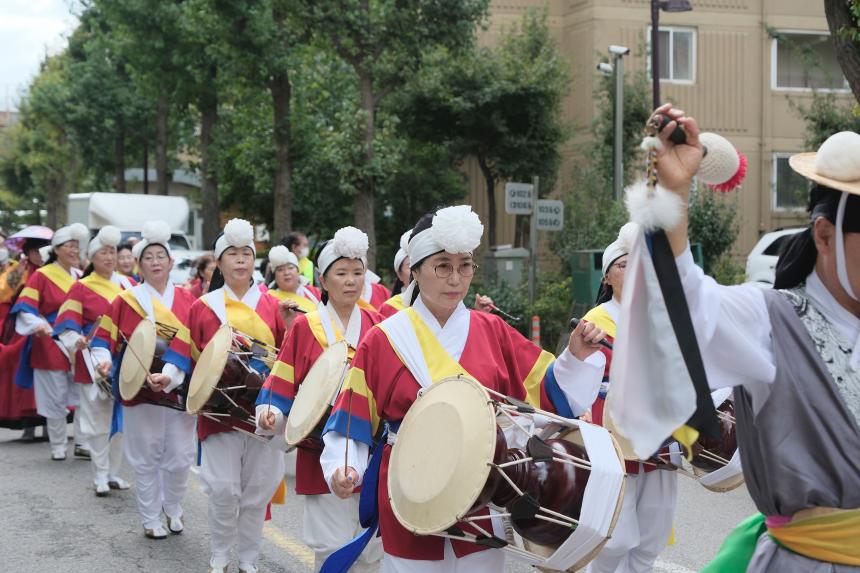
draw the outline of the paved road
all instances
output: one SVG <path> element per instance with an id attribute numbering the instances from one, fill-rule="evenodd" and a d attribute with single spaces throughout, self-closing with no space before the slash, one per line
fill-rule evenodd
<path id="1" fill-rule="evenodd" d="M 31 571 L 39 573 L 107 573 L 130 572 L 162 573 L 200 573 L 206 571 L 209 553 L 206 520 L 206 497 L 201 493 L 197 476 L 193 475 L 185 506 L 186 533 L 161 541 L 149 540 L 143 537 L 136 510 L 133 491 L 115 492 L 109 497 L 97 499 L 92 493 L 89 462 L 71 459 L 64 462 L 51 462 L 47 444 L 18 441 L 19 432 L 0 429 L 0 513 L 3 517 L 0 529 L 0 571 Z M 685 573 L 698 570 L 711 557 L 730 528 L 754 510 L 744 488 L 725 494 L 712 494 L 688 479 L 682 479 L 676 527 L 676 545 L 665 550 L 655 571 Z M 286 505 L 275 507 L 274 519 L 266 525 L 260 567 L 264 573 L 307 573 L 311 571 L 312 554 L 301 542 L 301 500 L 291 495 Z M 518 565 L 510 565 L 508 573 L 524 573 L 531 569 Z"/>

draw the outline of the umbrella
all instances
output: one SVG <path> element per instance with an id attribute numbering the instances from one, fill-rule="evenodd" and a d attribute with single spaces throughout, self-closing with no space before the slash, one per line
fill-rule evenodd
<path id="1" fill-rule="evenodd" d="M 24 242 L 28 239 L 37 239 L 50 241 L 53 236 L 53 230 L 45 226 L 31 225 L 15 233 L 5 240 L 4 245 L 15 250 L 20 250 Z"/>

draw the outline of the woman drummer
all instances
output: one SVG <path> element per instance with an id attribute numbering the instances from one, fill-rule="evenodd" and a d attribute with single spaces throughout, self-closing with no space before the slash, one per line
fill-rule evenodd
<path id="1" fill-rule="evenodd" d="M 298 317 L 292 327 L 257 403 L 257 417 L 260 433 L 283 433 L 293 400 L 310 369 L 323 352 L 336 342 L 345 339 L 349 345 L 351 354 L 371 328 L 382 319 L 379 315 L 357 304 L 365 278 L 368 235 L 353 227 L 345 227 L 336 232 L 334 238 L 326 244 L 317 257 L 317 268 L 323 290 L 323 304 L 317 311 Z M 323 443 L 318 439 L 308 439 L 298 447 L 296 466 L 296 493 L 305 499 L 304 522 L 304 540 L 315 553 L 315 572 L 330 554 L 354 537 L 361 530 L 358 521 L 358 494 L 339 499 L 330 492 L 319 461 Z M 382 548 L 377 544 L 365 550 L 354 571 L 376 571 Z"/>
<path id="2" fill-rule="evenodd" d="M 262 532 L 267 506 L 284 476 L 284 453 L 253 434 L 255 426 L 247 420 L 253 415 L 253 404 L 240 404 L 250 412 L 246 418 L 198 416 L 198 434 L 202 449 L 202 465 L 200 475 L 204 492 L 208 495 L 208 519 L 211 541 L 210 573 L 223 573 L 228 567 L 231 548 L 237 543 L 239 570 L 244 573 L 257 572 L 256 565 L 262 541 Z M 284 318 L 293 316 L 291 309 L 294 303 L 280 303 L 254 286 L 252 276 L 256 251 L 252 226 L 247 220 L 231 219 L 215 242 L 214 250 L 217 266 L 208 293 L 196 301 L 191 309 L 189 325 L 192 348 L 202 350 L 223 324 L 230 326 L 236 334 L 255 341 L 260 346 L 275 348 L 282 342 L 286 328 Z M 192 368 L 190 348 L 186 347 L 183 358 L 174 353 L 168 359 L 191 375 Z M 269 369 L 264 360 L 252 359 L 250 365 L 265 379 Z"/>
<path id="3" fill-rule="evenodd" d="M 596 350 L 605 333 L 597 327 L 584 323 L 576 327 L 559 359 L 540 349 L 495 315 L 468 310 L 463 303 L 476 268 L 472 253 L 480 242 L 484 228 L 469 206 L 456 206 L 425 215 L 417 222 L 408 244 L 413 282 L 403 296 L 412 307 L 387 319 L 367 335 L 358 348 L 345 387 L 339 397 L 324 431 L 323 472 L 332 492 L 341 497 L 350 497 L 362 480 L 367 464 L 368 449 L 385 424 L 388 428 L 388 444 L 393 443 L 397 429 L 422 387 L 428 387 L 433 381 L 467 371 L 473 378 L 495 391 L 567 417 L 581 414 L 593 401 L 598 390 L 605 357 Z M 379 505 L 379 525 L 384 547 L 383 571 L 496 573 L 504 570 L 504 552 L 478 545 L 429 536 L 417 536 L 403 528 L 394 516 L 388 496 L 386 479 L 391 448 L 390 444 L 376 450 L 382 456 L 377 492 L 366 489 L 377 487 L 367 483 L 364 490 L 376 494 Z M 493 523 L 497 535 L 503 536 L 500 523 Z M 456 526 L 471 532 L 470 526 L 460 523 Z M 347 470 L 344 462 L 348 452 Z"/>
<path id="4" fill-rule="evenodd" d="M 269 286 L 268 293 L 279 300 L 289 300 L 295 302 L 300 311 L 307 312 L 315 310 L 319 302 L 320 294 L 314 287 L 302 284 L 303 277 L 299 271 L 299 261 L 295 254 L 282 245 L 278 245 L 271 248 L 268 255 L 269 260 L 274 277 Z"/>
<path id="5" fill-rule="evenodd" d="M 184 530 L 182 504 L 187 488 L 189 471 L 196 451 L 194 437 L 195 419 L 184 412 L 183 399 L 179 389 L 185 378 L 184 373 L 170 364 L 165 364 L 161 369 L 148 375 L 144 385 L 133 399 L 122 401 L 123 441 L 126 461 L 134 470 L 138 508 L 145 535 L 153 539 L 165 539 L 169 533 L 179 534 Z M 125 359 L 135 360 L 148 358 L 126 353 L 132 352 L 125 343 L 143 320 L 155 323 L 157 338 L 156 349 L 188 344 L 187 327 L 193 297 L 189 292 L 170 283 L 169 274 L 173 261 L 169 245 L 170 227 L 165 221 L 151 221 L 144 225 L 141 241 L 135 245 L 134 252 L 143 282 L 119 294 L 112 303 L 109 315 L 103 317 L 92 344 L 100 375 L 106 376 Z M 160 359 L 165 362 L 171 350 L 167 349 Z M 167 519 L 167 530 L 160 517 L 163 511 Z"/>
<path id="6" fill-rule="evenodd" d="M 122 446 L 121 435 L 111 441 L 110 435 L 113 407 L 111 396 L 94 386 L 95 368 L 90 348 L 90 341 L 102 316 L 110 315 L 111 303 L 123 289 L 130 289 L 133 285 L 129 278 L 116 272 L 116 248 L 122 238 L 119 228 L 105 225 L 89 243 L 87 250 L 87 259 L 91 261 L 82 278 L 72 286 L 59 312 L 54 328 L 54 337 L 59 339 L 70 355 L 75 355 L 74 382 L 80 385 L 80 406 L 76 413 L 80 418 L 82 436 L 90 447 L 94 476 L 95 495 L 102 497 L 109 494 L 110 489 L 129 489 L 129 484 L 119 476 L 122 460 Z"/>
<path id="7" fill-rule="evenodd" d="M 611 538 L 587 568 L 587 573 L 606 573 L 617 572 L 644 573 L 652 570 L 658 556 L 670 539 L 677 498 L 677 471 L 661 471 L 652 463 L 626 461 L 625 493 L 622 508 Z M 603 279 L 597 305 L 582 318 L 606 331 L 608 341 L 614 342 L 619 317 L 628 256 L 638 227 L 631 222 L 622 227 L 616 240 L 605 249 L 602 261 Z M 602 346 L 601 351 L 606 357 L 606 366 L 600 392 L 590 410 L 594 424 L 603 425 L 605 401 L 610 386 L 609 379 L 612 350 Z"/>
<path id="8" fill-rule="evenodd" d="M 10 313 L 15 316 L 15 327 L 18 334 L 30 337 L 21 356 L 15 382 L 19 387 L 28 388 L 35 386 L 37 413 L 46 419 L 52 459 L 57 461 L 66 460 L 68 406 L 76 406 L 79 401 L 78 389 L 72 380 L 69 358 L 60 344 L 52 339 L 53 325 L 59 310 L 72 286 L 80 275 L 80 251 L 85 241 L 89 240 L 89 231 L 80 223 L 58 229 L 52 238 L 50 247 L 43 249 L 42 256 L 48 262 L 31 274 Z M 80 417 L 77 417 L 75 426 L 77 431 Z"/>

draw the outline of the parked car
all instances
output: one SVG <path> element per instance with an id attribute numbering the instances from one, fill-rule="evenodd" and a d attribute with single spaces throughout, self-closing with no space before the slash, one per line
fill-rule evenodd
<path id="1" fill-rule="evenodd" d="M 806 228 L 791 228 L 789 229 L 780 229 L 763 235 L 748 256 L 746 267 L 746 280 L 766 287 L 772 286 L 775 279 L 775 268 L 780 252 L 791 237 Z"/>

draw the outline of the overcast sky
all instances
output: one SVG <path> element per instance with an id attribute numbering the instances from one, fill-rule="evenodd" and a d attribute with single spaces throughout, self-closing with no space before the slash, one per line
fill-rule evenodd
<path id="1" fill-rule="evenodd" d="M 0 110 L 15 108 L 20 95 L 37 72 L 39 64 L 46 53 L 55 53 L 62 50 L 66 44 L 66 37 L 74 28 L 77 19 L 71 13 L 70 7 L 78 7 L 76 0 L 0 0 Z"/>

